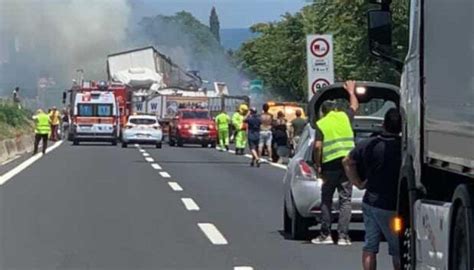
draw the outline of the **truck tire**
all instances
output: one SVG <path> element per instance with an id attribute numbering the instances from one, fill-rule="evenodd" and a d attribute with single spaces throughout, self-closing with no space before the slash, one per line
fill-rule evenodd
<path id="1" fill-rule="evenodd" d="M 114 139 L 111 143 L 112 146 L 116 146 L 117 144 L 117 139 Z"/>
<path id="2" fill-rule="evenodd" d="M 77 146 L 78 144 L 79 146 L 79 141 L 75 139 L 73 141 L 73 145 Z"/>
<path id="3" fill-rule="evenodd" d="M 122 148 L 127 148 L 128 145 L 126 144 L 128 143 L 122 142 Z"/>
<path id="4" fill-rule="evenodd" d="M 457 270 L 474 269 L 474 212 L 473 208 L 474 200 L 474 186 L 461 185 L 456 190 L 453 197 L 453 203 L 455 206 L 453 210 L 451 234 L 450 237 L 451 241 L 449 250 L 452 251 L 449 260 L 450 269 Z"/>
<path id="5" fill-rule="evenodd" d="M 162 142 L 158 142 L 156 145 L 157 150 L 158 149 L 161 149 L 162 147 Z"/>

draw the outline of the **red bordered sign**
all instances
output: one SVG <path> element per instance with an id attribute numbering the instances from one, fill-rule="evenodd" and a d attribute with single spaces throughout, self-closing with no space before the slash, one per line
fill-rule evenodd
<path id="1" fill-rule="evenodd" d="M 311 89 L 314 95 L 320 89 L 329 85 L 330 85 L 330 82 L 328 80 L 320 78 L 320 79 L 315 80 L 312 84 Z"/>
<path id="2" fill-rule="evenodd" d="M 329 52 L 331 49 L 329 43 L 326 39 L 320 38 L 316 38 L 318 39 L 313 40 L 310 47 L 311 51 L 314 56 L 319 57 L 321 58 L 326 56 Z"/>

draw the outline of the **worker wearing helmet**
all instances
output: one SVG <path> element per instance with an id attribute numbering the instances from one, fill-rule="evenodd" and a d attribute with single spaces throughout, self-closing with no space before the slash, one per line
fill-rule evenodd
<path id="1" fill-rule="evenodd" d="M 246 146 L 247 140 L 246 126 L 244 122 L 245 119 L 248 113 L 249 107 L 245 104 L 241 104 L 239 107 L 239 114 L 235 116 L 235 119 L 233 119 L 233 124 L 236 130 L 236 136 L 235 140 L 236 150 L 235 149 L 236 155 L 242 155 L 244 154 L 244 150 Z"/>
<path id="2" fill-rule="evenodd" d="M 41 140 L 42 142 L 42 154 L 46 154 L 47 145 L 48 141 L 48 136 L 51 130 L 51 125 L 50 127 L 51 121 L 49 115 L 45 113 L 42 109 L 38 109 L 37 113 L 33 117 L 34 122 L 35 120 L 35 134 L 34 149 L 33 154 L 36 154 L 38 151 L 38 147 Z"/>
<path id="3" fill-rule="evenodd" d="M 218 135 L 220 148 L 220 151 L 229 150 L 229 125 L 230 119 L 226 112 L 224 107 L 219 115 L 218 114 L 215 120 L 218 131 Z"/>

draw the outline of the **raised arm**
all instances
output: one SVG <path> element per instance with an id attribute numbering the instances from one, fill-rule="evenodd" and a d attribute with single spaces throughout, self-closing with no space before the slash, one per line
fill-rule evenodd
<path id="1" fill-rule="evenodd" d="M 357 111 L 359 107 L 359 102 L 355 93 L 356 86 L 356 82 L 352 80 L 349 80 L 344 83 L 344 87 L 345 89 L 348 93 L 350 98 L 350 108 L 355 112 L 353 113 L 357 112 Z"/>

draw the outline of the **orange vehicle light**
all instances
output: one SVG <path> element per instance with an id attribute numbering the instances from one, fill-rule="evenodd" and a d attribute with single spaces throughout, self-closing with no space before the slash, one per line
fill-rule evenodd
<path id="1" fill-rule="evenodd" d="M 392 227 L 393 231 L 397 233 L 397 234 L 401 232 L 402 230 L 403 225 L 403 221 L 401 217 L 397 216 L 392 219 Z"/>

